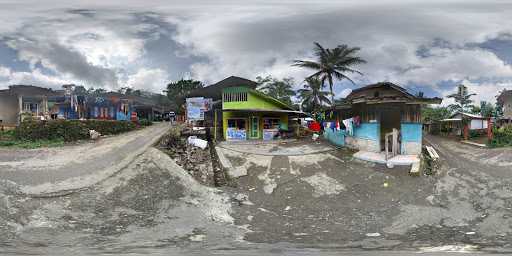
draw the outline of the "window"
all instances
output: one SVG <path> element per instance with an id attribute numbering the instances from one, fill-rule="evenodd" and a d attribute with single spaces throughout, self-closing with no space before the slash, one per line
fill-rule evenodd
<path id="1" fill-rule="evenodd" d="M 264 118 L 263 123 L 263 129 L 279 129 L 280 121 L 280 119 L 278 118 Z"/>
<path id="2" fill-rule="evenodd" d="M 23 106 L 23 111 L 26 112 L 37 112 L 38 108 L 38 104 L 36 103 L 24 103 Z"/>
<path id="3" fill-rule="evenodd" d="M 223 96 L 223 101 L 226 102 L 236 102 L 247 101 L 247 92 L 236 92 L 232 93 L 224 93 Z"/>
<path id="4" fill-rule="evenodd" d="M 246 120 L 244 119 L 228 119 L 228 128 L 235 128 L 240 130 L 244 130 L 246 127 Z"/>

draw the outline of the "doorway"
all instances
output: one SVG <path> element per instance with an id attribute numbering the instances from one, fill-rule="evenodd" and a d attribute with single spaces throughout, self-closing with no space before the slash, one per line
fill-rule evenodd
<path id="1" fill-rule="evenodd" d="M 250 138 L 253 139 L 258 139 L 259 137 L 259 117 L 255 116 L 252 116 L 250 119 L 250 128 L 251 126 L 250 133 Z"/>
<path id="2" fill-rule="evenodd" d="M 393 132 L 393 129 L 398 129 L 396 130 L 400 131 L 401 119 L 401 113 L 400 108 L 396 107 L 383 107 L 380 111 L 380 145 L 381 151 L 385 151 L 385 135 Z M 399 140 L 398 138 L 398 142 L 399 144 Z"/>

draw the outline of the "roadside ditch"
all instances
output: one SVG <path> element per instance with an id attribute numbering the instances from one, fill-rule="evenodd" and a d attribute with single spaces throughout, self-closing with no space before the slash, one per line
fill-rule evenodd
<path id="1" fill-rule="evenodd" d="M 228 178 L 219 161 L 215 148 L 215 143 L 205 134 L 194 134 L 199 138 L 208 141 L 208 146 L 204 149 L 190 144 L 187 140 L 191 134 L 186 127 L 181 126 L 177 126 L 172 128 L 170 132 L 163 136 L 159 143 L 158 143 L 156 147 L 171 157 L 178 165 L 182 167 L 192 176 L 202 184 L 209 186 L 214 186 L 218 187 L 228 185 Z"/>

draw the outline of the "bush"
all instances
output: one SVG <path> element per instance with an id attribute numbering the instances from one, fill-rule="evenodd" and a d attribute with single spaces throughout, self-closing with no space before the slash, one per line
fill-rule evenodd
<path id="1" fill-rule="evenodd" d="M 493 130 L 493 138 L 490 142 L 490 146 L 495 147 L 512 146 L 512 126 L 503 126 L 505 127 L 495 128 Z"/>
<path id="2" fill-rule="evenodd" d="M 145 119 L 140 119 L 142 120 L 139 120 L 138 124 L 141 126 L 146 127 L 144 126 L 149 126 L 153 125 L 153 122 L 149 120 Z"/>
<path id="3" fill-rule="evenodd" d="M 63 140 L 66 142 L 89 139 L 89 130 L 94 130 L 103 135 L 113 135 L 133 130 L 137 128 L 136 124 L 128 121 L 93 120 L 60 120 L 40 121 L 26 120 L 21 123 L 14 133 L 17 140 L 26 141 L 32 141 L 45 140 L 54 141 Z"/>
<path id="4" fill-rule="evenodd" d="M 89 138 L 89 130 L 85 124 L 77 120 L 63 120 L 41 121 L 26 120 L 22 122 L 15 132 L 16 139 L 21 140 L 35 141 L 40 140 L 55 140 L 62 139 L 67 142 Z"/>
<path id="5" fill-rule="evenodd" d="M 89 131 L 90 130 L 94 130 L 98 132 L 103 135 L 113 135 L 118 134 L 136 129 L 137 127 L 135 123 L 128 121 L 121 121 L 101 120 L 86 120 L 81 122 L 85 123 L 85 124 Z"/>

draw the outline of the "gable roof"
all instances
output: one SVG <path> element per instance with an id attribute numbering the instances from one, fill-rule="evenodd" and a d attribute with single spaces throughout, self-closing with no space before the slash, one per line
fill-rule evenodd
<path id="1" fill-rule="evenodd" d="M 512 97 L 512 90 L 504 90 L 502 91 L 501 91 L 500 95 L 497 96 L 497 101 L 502 104 L 505 102 L 505 98 L 508 97 Z"/>
<path id="2" fill-rule="evenodd" d="M 275 98 L 265 94 L 259 91 L 254 89 L 250 89 L 249 91 L 279 106 L 284 109 L 290 110 L 294 110 L 292 107 L 285 103 Z"/>
<path id="3" fill-rule="evenodd" d="M 52 89 L 35 86 L 29 85 L 11 85 L 8 90 L 10 94 L 13 94 L 27 96 L 57 96 L 62 95 L 62 92 L 52 90 Z"/>
<path id="4" fill-rule="evenodd" d="M 480 115 L 474 114 L 463 112 L 456 112 L 458 113 L 454 113 L 451 117 L 451 119 L 455 118 L 455 116 L 460 115 L 471 118 L 472 119 L 489 119 L 486 117 L 484 117 Z"/>
<path id="5" fill-rule="evenodd" d="M 350 94 L 346 97 L 346 101 L 351 104 L 358 103 L 374 103 L 397 102 L 415 102 L 419 104 L 440 104 L 442 99 L 437 97 L 432 98 L 420 97 L 414 95 L 410 93 L 404 88 L 390 82 L 381 82 L 372 84 L 359 88 L 352 90 Z M 379 90 L 395 91 L 395 94 L 380 95 Z M 363 94 L 367 91 L 374 91 L 374 95 L 368 94 Z"/>
<path id="6" fill-rule="evenodd" d="M 254 89 L 257 87 L 257 83 L 248 79 L 243 78 L 235 76 L 231 76 L 224 79 L 214 84 L 201 88 L 196 89 L 189 93 L 186 97 L 199 97 L 212 98 L 214 101 L 222 99 L 222 89 L 232 87 L 237 87 L 241 86 L 251 88 L 249 89 Z"/>

